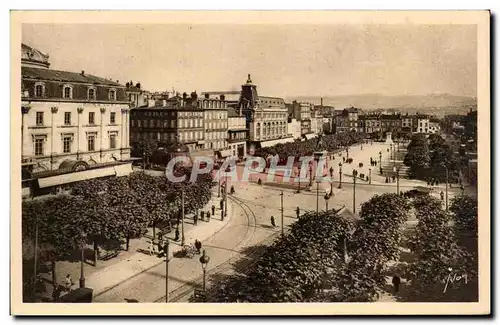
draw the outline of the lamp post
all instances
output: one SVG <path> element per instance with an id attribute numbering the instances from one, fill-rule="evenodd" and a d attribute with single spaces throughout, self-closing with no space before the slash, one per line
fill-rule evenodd
<path id="1" fill-rule="evenodd" d="M 354 169 L 352 173 L 353 177 L 353 212 L 355 215 L 356 211 L 356 200 L 355 200 L 356 178 L 358 173 L 357 170 Z"/>
<path id="2" fill-rule="evenodd" d="M 166 259 L 165 264 L 166 278 L 165 282 L 166 286 L 165 295 L 165 302 L 168 303 L 169 301 L 169 256 L 169 242 L 168 238 L 167 238 L 163 248 L 163 250 L 165 254 Z"/>
<path id="3" fill-rule="evenodd" d="M 341 189 L 342 187 L 342 162 L 339 162 L 339 184 L 338 188 Z"/>
<path id="4" fill-rule="evenodd" d="M 317 185 L 317 214 L 319 211 L 319 187 L 320 181 L 319 179 L 316 181 Z"/>
<path id="5" fill-rule="evenodd" d="M 206 268 L 210 260 L 210 258 L 207 254 L 206 256 L 206 251 L 204 248 L 203 253 L 199 260 L 202 266 L 203 272 L 203 290 L 205 293 L 206 289 Z"/>
<path id="6" fill-rule="evenodd" d="M 311 164 L 309 168 L 310 178 L 309 187 L 312 187 L 312 176 L 313 178 L 312 173 L 312 166 Z"/>
<path id="7" fill-rule="evenodd" d="M 400 191 L 399 190 L 399 168 L 396 168 L 394 165 L 393 170 L 396 174 L 397 184 L 397 193 L 399 196 Z"/>
<path id="8" fill-rule="evenodd" d="M 379 151 L 379 162 L 380 172 L 381 176 L 383 174 L 382 165 L 382 153 L 383 152 Z"/>
<path id="9" fill-rule="evenodd" d="M 84 266 L 85 254 L 84 248 L 84 244 L 86 235 L 83 231 L 81 235 L 82 236 L 81 241 L 81 264 L 80 271 L 79 287 L 81 288 L 85 288 Z"/>
<path id="10" fill-rule="evenodd" d="M 370 186 L 372 182 L 371 172 L 371 168 L 369 168 L 369 182 Z"/>
<path id="11" fill-rule="evenodd" d="M 327 192 L 324 197 L 326 206 L 326 210 L 328 213 L 328 201 L 330 197 L 330 196 Z"/>
<path id="12" fill-rule="evenodd" d="M 301 169 L 299 166 L 298 171 L 298 188 L 297 193 L 300 193 L 301 191 Z"/>
<path id="13" fill-rule="evenodd" d="M 330 173 L 330 179 L 331 187 L 330 192 L 332 195 L 333 191 L 333 174 L 334 170 L 333 167 L 330 167 L 329 171 Z"/>

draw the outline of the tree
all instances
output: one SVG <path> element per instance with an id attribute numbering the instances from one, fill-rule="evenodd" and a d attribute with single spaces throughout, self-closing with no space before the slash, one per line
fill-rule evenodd
<path id="1" fill-rule="evenodd" d="M 301 216 L 297 222 L 292 225 L 289 233 L 276 241 L 273 245 L 269 247 L 246 277 L 237 276 L 223 286 L 216 289 L 214 295 L 214 301 L 285 302 L 295 302 L 302 301 L 311 297 L 320 289 L 327 277 L 333 278 L 343 261 L 343 246 L 341 242 L 342 238 L 348 237 L 352 224 L 338 215 L 333 211 L 317 213 L 308 213 Z"/>
<path id="2" fill-rule="evenodd" d="M 133 143 L 133 155 L 136 156 L 140 156 L 144 158 L 145 160 L 144 162 L 146 166 L 147 165 L 150 159 L 158 148 L 158 142 L 156 139 L 148 138 L 143 138 Z"/>
<path id="3" fill-rule="evenodd" d="M 399 246 L 402 239 L 403 227 L 408 217 L 409 201 L 398 194 L 383 194 L 374 196 L 362 205 L 360 216 L 361 220 L 356 229 L 348 245 L 349 261 L 337 282 L 339 287 L 341 301 L 370 301 L 374 299 L 377 293 L 377 289 L 382 288 L 385 284 L 385 279 L 383 272 L 386 263 L 390 260 L 399 260 Z"/>
<path id="4" fill-rule="evenodd" d="M 412 252 L 415 256 L 414 261 L 409 265 L 408 274 L 411 281 L 411 286 L 415 293 L 422 299 L 437 299 L 437 295 L 443 297 L 443 285 L 442 281 L 446 279 L 451 271 L 461 274 L 467 273 L 471 274 L 464 262 L 467 258 L 465 252 L 457 244 L 457 239 L 450 224 L 450 217 L 442 208 L 441 201 L 428 195 L 415 198 L 414 203 L 416 215 L 418 222 L 415 231 L 409 241 L 409 245 Z"/>
<path id="5" fill-rule="evenodd" d="M 425 175 L 426 170 L 429 166 L 430 162 L 429 149 L 425 135 L 417 134 L 413 136 L 411 141 L 407 149 L 407 153 L 404 159 L 403 163 L 410 168 L 409 174 L 410 178 L 420 178 Z"/>

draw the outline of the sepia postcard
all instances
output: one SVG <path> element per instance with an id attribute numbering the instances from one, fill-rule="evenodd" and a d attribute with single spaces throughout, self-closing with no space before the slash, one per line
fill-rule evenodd
<path id="1" fill-rule="evenodd" d="M 490 128 L 490 11 L 17 11 L 11 11 L 11 315 L 487 315 L 491 314 Z"/>

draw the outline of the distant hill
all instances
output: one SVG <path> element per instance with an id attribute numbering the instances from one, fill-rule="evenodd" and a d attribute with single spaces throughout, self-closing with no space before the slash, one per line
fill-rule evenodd
<path id="1" fill-rule="evenodd" d="M 406 108 L 411 109 L 426 109 L 460 107 L 466 109 L 470 106 L 476 105 L 476 98 L 472 97 L 460 96 L 445 94 L 417 95 L 406 95 L 390 96 L 378 94 L 364 94 L 360 95 L 328 96 L 323 97 L 323 105 L 333 106 L 338 109 L 354 106 L 355 107 L 367 110 L 378 109 L 402 109 Z M 294 100 L 309 102 L 319 105 L 321 101 L 321 96 L 299 96 L 286 99 L 290 102 Z"/>

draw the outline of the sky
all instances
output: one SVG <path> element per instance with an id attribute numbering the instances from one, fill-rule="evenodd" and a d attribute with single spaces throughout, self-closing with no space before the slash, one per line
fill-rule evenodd
<path id="1" fill-rule="evenodd" d="M 93 24 L 23 24 L 21 41 L 49 55 L 52 69 L 87 73 L 119 81 L 123 84 L 130 80 L 141 83 L 143 89 L 154 91 L 172 90 L 189 92 L 240 90 L 250 73 L 260 95 L 284 97 L 303 96 L 328 96 L 370 94 L 397 95 L 422 95 L 442 93 L 463 96 L 477 96 L 477 42 L 476 25 L 276 25 L 152 24 L 137 25 Z"/>

